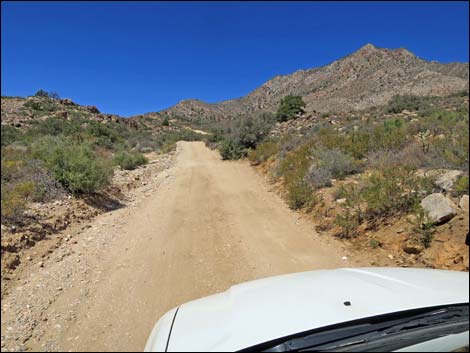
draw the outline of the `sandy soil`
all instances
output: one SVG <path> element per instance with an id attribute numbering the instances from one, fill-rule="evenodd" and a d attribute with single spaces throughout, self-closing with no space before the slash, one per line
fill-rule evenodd
<path id="1" fill-rule="evenodd" d="M 365 265 L 353 259 L 339 240 L 317 236 L 313 224 L 291 211 L 270 187 L 268 183 L 245 162 L 226 162 L 221 160 L 217 152 L 209 150 L 202 142 L 179 142 L 175 165 L 165 172 L 157 189 L 141 195 L 141 202 L 98 216 L 89 227 L 67 244 L 67 256 L 59 261 L 50 260 L 24 274 L 25 281 L 2 300 L 2 349 L 30 350 L 135 351 L 143 350 L 147 338 L 155 322 L 168 310 L 184 302 L 225 290 L 237 283 L 273 275 L 315 269 Z M 30 330 L 26 336 L 15 338 L 15 330 Z M 12 311 L 13 306 L 24 308 Z"/>

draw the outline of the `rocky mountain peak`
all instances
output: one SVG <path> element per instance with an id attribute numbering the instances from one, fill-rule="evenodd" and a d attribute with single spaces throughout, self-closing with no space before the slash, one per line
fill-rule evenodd
<path id="1" fill-rule="evenodd" d="M 369 42 L 355 52 L 324 66 L 305 70 L 300 70 L 288 75 L 276 76 L 245 96 L 240 98 L 211 104 L 196 100 L 186 100 L 162 112 L 172 115 L 176 115 L 190 119 L 227 119 L 263 110 L 275 112 L 281 99 L 287 95 L 301 95 L 307 105 L 305 110 L 309 113 L 318 112 L 336 112 L 366 109 L 370 107 L 385 104 L 396 94 L 409 94 L 423 96 L 442 96 L 468 89 L 469 63 L 460 63 L 442 64 L 438 62 L 422 60 L 405 48 L 390 49 L 377 47 Z"/>
<path id="2" fill-rule="evenodd" d="M 374 51 L 379 49 L 374 45 L 370 43 L 368 43 L 366 44 L 360 48 L 357 52 L 369 52 Z"/>

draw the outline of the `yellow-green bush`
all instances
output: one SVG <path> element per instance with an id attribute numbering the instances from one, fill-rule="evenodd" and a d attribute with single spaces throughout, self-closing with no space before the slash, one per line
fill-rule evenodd
<path id="1" fill-rule="evenodd" d="M 262 143 L 257 146 L 256 149 L 250 150 L 248 154 L 248 159 L 252 162 L 256 164 L 258 164 L 267 161 L 269 158 L 277 153 L 279 149 L 278 143 L 272 141 L 269 141 Z"/>
<path id="2" fill-rule="evenodd" d="M 336 215 L 335 224 L 341 227 L 341 233 L 337 234 L 340 238 L 351 238 L 357 235 L 357 229 L 360 224 L 360 216 L 356 213 L 352 212 L 350 209 L 346 209 L 344 212 Z"/>
<path id="3" fill-rule="evenodd" d="M 284 160 L 281 161 L 279 168 L 280 173 L 283 177 L 285 186 L 287 191 L 287 196 L 289 207 L 296 209 L 303 207 L 313 206 L 316 201 L 316 197 L 312 188 L 305 179 L 305 176 L 309 166 L 310 161 L 308 157 L 309 153 L 309 145 L 305 145 L 287 154 Z"/>
<path id="4" fill-rule="evenodd" d="M 394 169 L 379 170 L 375 171 L 363 180 L 363 184 L 360 188 L 348 187 L 344 187 L 341 191 L 341 196 L 345 197 L 350 205 L 352 199 L 354 204 L 366 203 L 366 208 L 363 215 L 368 218 L 383 217 L 391 216 L 395 214 L 403 214 L 414 210 L 416 205 L 423 196 L 432 191 L 433 186 L 430 178 L 418 176 L 413 170 L 409 170 L 402 168 L 392 168 Z"/>
<path id="5" fill-rule="evenodd" d="M 292 177 L 288 180 L 286 185 L 287 189 L 288 204 L 290 208 L 295 209 L 299 209 L 303 207 L 309 208 L 314 206 L 317 201 L 316 195 L 311 187 L 303 178 L 299 176 L 300 177 Z"/>
<path id="6" fill-rule="evenodd" d="M 97 155 L 89 145 L 85 143 L 79 144 L 72 143 L 66 139 L 55 137 L 47 137 L 40 141 L 35 147 L 35 154 L 39 159 L 43 160 L 46 166 L 53 174 L 56 180 L 62 184 L 69 191 L 76 194 L 96 192 L 108 183 L 113 172 L 111 164 L 107 161 Z"/>
<path id="7" fill-rule="evenodd" d="M 113 161 L 115 165 L 119 165 L 122 168 L 128 170 L 132 170 L 136 168 L 141 165 L 148 163 L 148 159 L 142 154 L 138 152 L 134 151 L 120 151 L 115 154 Z"/>
<path id="8" fill-rule="evenodd" d="M 459 195 L 466 194 L 470 193 L 469 192 L 469 177 L 468 175 L 464 175 L 464 176 L 459 177 L 456 181 L 454 185 L 454 192 Z"/>
<path id="9" fill-rule="evenodd" d="M 27 182 L 23 182 L 12 185 L 2 185 L 1 196 L 1 215 L 2 219 L 15 220 L 19 218 L 21 214 L 25 209 L 28 201 L 30 201 L 34 194 L 35 190 L 35 183 L 28 181 Z"/>

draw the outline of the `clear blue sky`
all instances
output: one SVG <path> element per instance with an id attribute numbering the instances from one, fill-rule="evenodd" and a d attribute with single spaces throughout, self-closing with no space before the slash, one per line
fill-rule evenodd
<path id="1" fill-rule="evenodd" d="M 377 46 L 390 48 L 405 47 L 422 58 L 443 62 L 468 61 L 469 2 L 347 2 L 135 2 L 2 2 L 1 23 L 1 90 L 2 95 L 23 96 L 30 95 L 40 88 L 57 92 L 63 97 L 68 97 L 81 104 L 98 106 L 101 111 L 126 116 L 164 109 L 185 98 L 197 98 L 211 102 L 243 96 L 274 76 L 323 65 L 350 53 L 369 42 Z"/>

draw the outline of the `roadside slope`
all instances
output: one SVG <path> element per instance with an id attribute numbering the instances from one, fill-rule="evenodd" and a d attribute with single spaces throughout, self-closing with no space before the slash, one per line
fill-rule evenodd
<path id="1" fill-rule="evenodd" d="M 114 211 L 96 220 L 98 225 L 87 230 L 80 238 L 99 237 L 112 238 L 106 245 L 83 254 L 87 259 L 80 264 L 73 263 L 69 266 L 87 266 L 87 270 L 64 285 L 44 316 L 47 320 L 39 320 L 34 330 L 41 334 L 33 334 L 26 347 L 37 350 L 58 350 L 113 351 L 142 350 L 149 333 L 158 318 L 168 310 L 184 302 L 224 290 L 237 283 L 273 275 L 307 270 L 356 265 L 352 262 L 341 260 L 344 253 L 339 242 L 333 239 L 321 239 L 313 230 L 314 225 L 301 219 L 284 204 L 274 192 L 269 192 L 267 183 L 244 162 L 222 162 L 217 152 L 209 150 L 202 142 L 179 142 L 176 166 L 168 171 L 168 176 L 156 192 L 149 195 L 137 207 Z M 53 263 L 47 270 L 53 276 L 54 271 L 63 271 L 65 264 Z M 80 241 L 73 246 L 81 247 Z"/>

